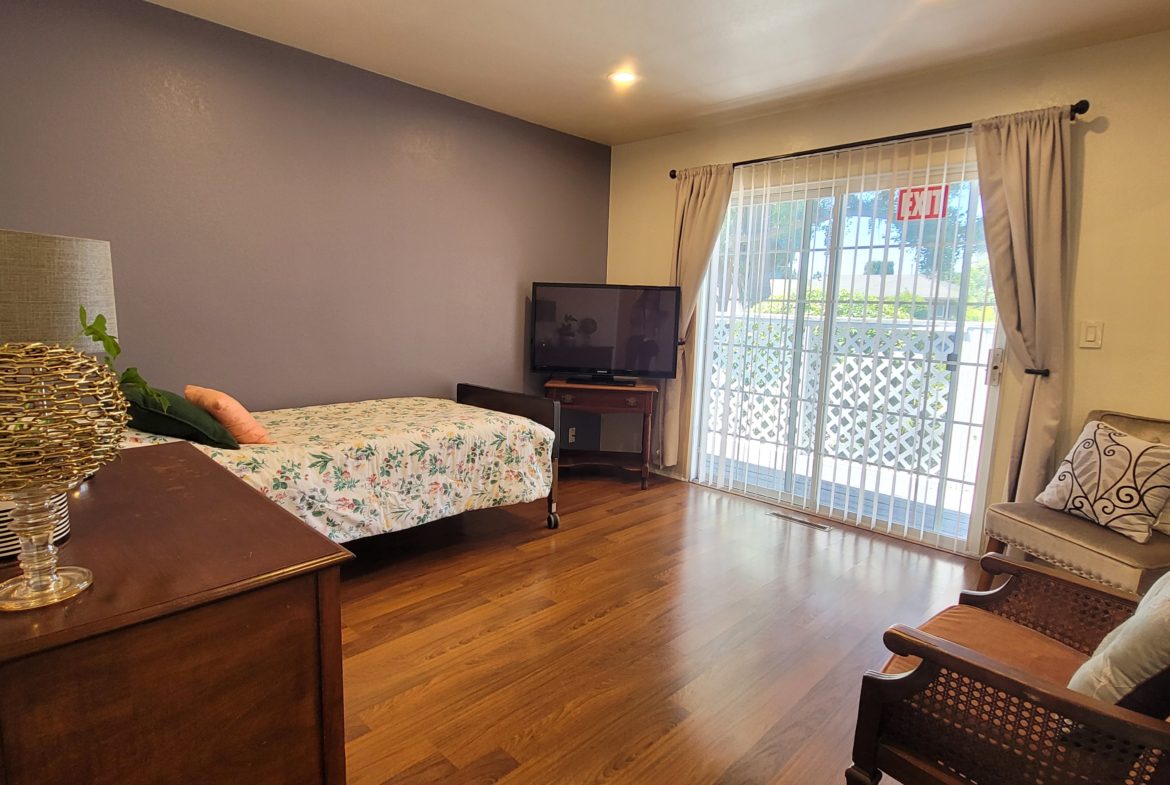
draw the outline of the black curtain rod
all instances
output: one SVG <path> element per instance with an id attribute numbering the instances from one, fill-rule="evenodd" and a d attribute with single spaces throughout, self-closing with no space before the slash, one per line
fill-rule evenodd
<path id="1" fill-rule="evenodd" d="M 974 125 L 970 122 L 961 124 L 860 141 L 803 151 L 734 162 L 733 167 L 738 167 L 790 158 L 838 151 L 855 147 L 899 141 L 969 129 Z M 1081 99 L 1069 107 L 1070 120 L 1086 113 L 1090 107 L 1090 102 L 1086 99 Z M 668 174 L 671 179 L 677 179 L 677 170 L 672 169 Z"/>

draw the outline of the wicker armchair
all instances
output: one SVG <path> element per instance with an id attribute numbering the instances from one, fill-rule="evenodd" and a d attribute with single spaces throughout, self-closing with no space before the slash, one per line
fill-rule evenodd
<path id="1" fill-rule="evenodd" d="M 990 553 L 980 563 L 989 573 L 1010 576 L 999 589 L 988 592 L 963 592 L 959 605 L 931 619 L 955 612 L 986 620 L 1008 635 L 957 627 L 967 646 L 929 633 L 931 621 L 916 629 L 898 625 L 885 632 L 884 642 L 894 655 L 881 672 L 868 671 L 863 679 L 852 766 L 845 774 L 849 785 L 874 785 L 886 773 L 905 785 L 978 783 L 982 785 L 1027 785 L 1064 783 L 1147 785 L 1170 782 L 1170 724 L 1070 691 L 1058 678 L 1089 656 L 1107 632 L 1133 614 L 1138 597 L 1041 565 L 1014 562 Z M 1010 628 L 1040 644 L 1025 652 L 1002 641 L 1013 634 Z M 1048 646 L 1056 655 L 1045 660 L 1036 654 Z M 1045 667 L 1019 667 L 1030 658 Z M 990 656 L 996 649 L 1006 657 Z"/>

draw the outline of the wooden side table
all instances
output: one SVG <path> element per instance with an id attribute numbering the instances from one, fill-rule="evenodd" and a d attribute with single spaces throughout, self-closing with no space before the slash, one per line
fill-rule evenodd
<path id="1" fill-rule="evenodd" d="M 6 785 L 157 785 L 161 783 L 345 785 L 340 623 L 339 566 L 350 554 L 265 498 L 186 442 L 126 450 L 70 496 L 72 536 L 61 548 L 62 563 L 86 566 L 94 572 L 94 586 L 69 601 L 35 610 L 0 614 L 0 782 Z M 0 579 L 12 577 L 15 568 L 0 569 Z"/>
<path id="2" fill-rule="evenodd" d="M 640 472 L 642 489 L 647 488 L 651 446 L 651 426 L 657 387 L 650 385 L 619 386 L 575 383 L 560 380 L 550 380 L 545 384 L 546 396 L 560 402 L 562 408 L 593 413 L 641 413 L 643 419 L 641 453 L 614 451 L 578 451 L 561 444 L 560 467 L 586 466 L 610 466 Z"/>

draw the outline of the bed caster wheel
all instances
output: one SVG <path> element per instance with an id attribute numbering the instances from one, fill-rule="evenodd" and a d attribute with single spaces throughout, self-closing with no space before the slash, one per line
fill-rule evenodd
<path id="1" fill-rule="evenodd" d="M 560 524 L 559 514 L 555 513 L 552 513 L 548 515 L 546 524 L 548 529 L 558 529 Z"/>

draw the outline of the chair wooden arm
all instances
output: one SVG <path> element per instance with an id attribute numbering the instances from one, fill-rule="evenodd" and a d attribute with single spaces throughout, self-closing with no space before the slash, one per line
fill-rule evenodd
<path id="1" fill-rule="evenodd" d="M 1170 748 L 1170 723 L 1086 696 L 1063 685 L 1041 679 L 1025 671 L 1005 665 L 979 652 L 905 625 L 894 625 L 883 635 L 883 641 L 892 653 L 914 656 L 973 678 L 992 687 L 1027 695 L 1037 703 L 1072 720 L 1085 723 L 1150 746 Z"/>
<path id="2" fill-rule="evenodd" d="M 1066 571 L 1037 562 L 1025 562 L 1017 561 L 996 553 L 988 553 L 980 558 L 980 568 L 993 575 L 1005 574 L 1010 576 L 1027 575 L 1043 577 L 1049 580 L 1074 586 L 1088 593 L 1093 593 L 1131 603 L 1136 606 L 1141 596 L 1102 583 L 1086 579 Z M 995 595 L 997 590 L 986 592 L 963 592 L 964 594 L 983 595 Z"/>
<path id="3" fill-rule="evenodd" d="M 863 679 L 851 782 L 876 782 L 876 771 L 884 771 L 901 780 L 951 782 L 956 774 L 960 780 L 1015 785 L 1044 781 L 1093 782 L 1102 785 L 1129 782 L 1166 782 L 1170 775 L 1166 752 L 1170 750 L 1170 724 L 1101 702 L 1007 666 L 977 652 L 900 624 L 887 631 L 883 640 L 892 652 L 922 658 L 916 670 L 897 675 L 868 672 Z M 922 771 L 937 770 L 938 776 L 923 780 Z"/>
<path id="4" fill-rule="evenodd" d="M 1014 561 L 997 554 L 987 554 L 981 558 L 981 568 L 989 574 L 1006 574 L 1009 580 L 996 589 L 984 592 L 965 591 L 960 594 L 960 604 L 978 607 L 1044 634 L 1086 654 L 1091 654 L 1106 634 L 1132 615 L 1140 598 L 1136 595 L 1079 577 L 1051 567 Z"/>

